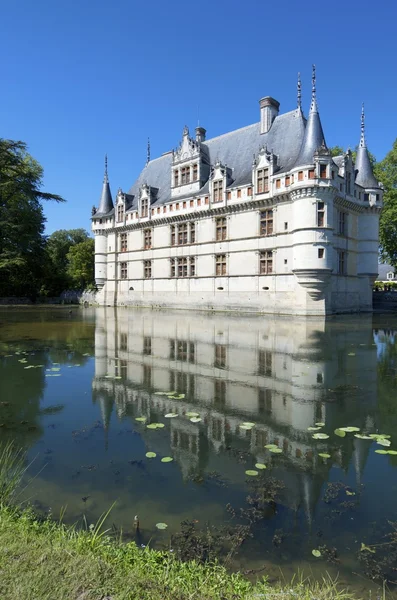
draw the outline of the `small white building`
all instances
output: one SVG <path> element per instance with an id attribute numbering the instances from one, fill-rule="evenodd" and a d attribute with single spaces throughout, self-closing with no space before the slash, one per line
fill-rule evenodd
<path id="1" fill-rule="evenodd" d="M 113 204 L 106 166 L 102 193 L 98 209 L 93 211 L 92 227 L 95 237 L 95 275 L 98 288 L 97 303 L 104 305 L 122 305 L 314 315 L 372 310 L 372 285 L 378 274 L 378 231 L 383 192 L 372 171 L 364 134 L 364 112 L 361 118 L 361 136 L 355 164 L 350 150 L 344 156 L 332 157 L 327 147 L 318 110 L 313 68 L 312 100 L 307 120 L 302 112 L 300 84 L 298 80 L 298 107 L 294 110 L 280 115 L 278 102 L 270 97 L 260 99 L 260 122 L 208 140 L 204 128 L 197 126 L 194 139 L 185 126 L 179 147 L 153 160 L 148 156 L 147 164 L 128 193 L 119 190 Z"/>

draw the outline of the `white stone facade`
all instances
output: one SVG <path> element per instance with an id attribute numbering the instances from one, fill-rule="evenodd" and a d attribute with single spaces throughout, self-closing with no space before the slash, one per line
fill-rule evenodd
<path id="1" fill-rule="evenodd" d="M 302 165 L 298 159 L 311 134 L 310 127 L 321 125 L 312 107 L 307 122 L 300 108 L 278 117 L 278 103 L 271 98 L 261 102 L 261 123 L 206 141 L 204 128 L 197 128 L 194 140 L 185 127 L 179 149 L 147 163 L 139 179 L 127 195 L 119 190 L 113 210 L 99 210 L 92 216 L 92 227 L 95 237 L 97 300 L 101 305 L 122 305 L 309 315 L 321 315 L 372 310 L 372 284 L 378 273 L 378 231 L 382 197 L 382 187 L 363 188 L 356 181 L 357 172 L 350 153 L 333 160 L 323 141 L 312 155 L 312 162 Z M 268 151 L 269 143 L 274 144 L 272 152 Z"/>

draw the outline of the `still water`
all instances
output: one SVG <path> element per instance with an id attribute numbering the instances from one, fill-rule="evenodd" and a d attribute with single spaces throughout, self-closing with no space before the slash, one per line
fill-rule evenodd
<path id="1" fill-rule="evenodd" d="M 0 310 L 0 440 L 11 439 L 28 450 L 30 483 L 23 494 L 40 510 L 57 516 L 65 505 L 67 522 L 93 521 L 116 501 L 107 524 L 142 545 L 169 548 L 187 557 L 191 551 L 208 553 L 208 528 L 214 538 L 209 547 L 224 557 L 229 568 L 287 581 L 297 569 L 316 578 L 328 573 L 362 594 L 387 578 L 391 590 L 397 579 L 397 455 L 376 453 L 397 448 L 397 318 L 386 316 L 356 316 L 329 320 L 174 313 L 126 309 L 9 309 Z M 390 434 L 381 440 L 355 438 L 356 434 Z M 359 428 L 340 437 L 333 431 L 343 427 Z M 168 528 L 160 531 L 155 524 L 164 522 Z M 139 531 L 135 529 L 135 514 L 139 519 Z M 147 427 L 155 422 L 164 427 Z M 147 451 L 157 455 L 147 459 Z"/>

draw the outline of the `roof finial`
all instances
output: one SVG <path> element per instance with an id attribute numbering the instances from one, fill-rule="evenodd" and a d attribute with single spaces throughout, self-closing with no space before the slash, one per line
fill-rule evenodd
<path id="1" fill-rule="evenodd" d="M 365 142 L 365 118 L 364 107 L 364 103 L 362 103 L 361 120 L 361 128 L 360 145 L 361 147 L 365 147 L 366 143 Z"/>
<path id="2" fill-rule="evenodd" d="M 298 72 L 297 91 L 297 105 L 298 109 L 301 109 L 301 79 L 300 72 Z"/>
<path id="3" fill-rule="evenodd" d="M 104 182 L 108 182 L 108 161 L 107 154 L 105 154 L 105 165 L 104 178 Z"/>
<path id="4" fill-rule="evenodd" d="M 316 102 L 316 67 L 313 63 L 312 68 L 312 108 Z"/>
<path id="5" fill-rule="evenodd" d="M 148 136 L 147 147 L 147 163 L 146 163 L 147 165 L 150 161 L 150 139 Z"/>

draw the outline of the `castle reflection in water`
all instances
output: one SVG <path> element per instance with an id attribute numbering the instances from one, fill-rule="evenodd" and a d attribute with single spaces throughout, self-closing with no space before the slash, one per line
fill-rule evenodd
<path id="1" fill-rule="evenodd" d="M 194 425 L 188 418 L 169 419 L 167 447 L 162 436 L 157 451 L 173 455 L 184 477 L 211 467 L 211 457 L 224 453 L 230 459 L 230 448 L 250 451 L 253 462 L 274 463 L 278 477 L 285 482 L 284 502 L 291 508 L 303 507 L 309 520 L 323 483 L 332 467 L 347 469 L 352 464 L 358 484 L 367 459 L 368 444 L 354 437 L 347 446 L 332 434 L 329 440 L 314 440 L 308 428 L 318 422 L 324 422 L 328 433 L 341 426 L 376 427 L 375 412 L 377 397 L 377 349 L 374 343 L 371 316 L 334 321 L 272 317 L 217 316 L 108 308 L 96 309 L 94 400 L 100 405 L 103 419 L 108 427 L 113 408 L 119 418 L 143 416 L 156 421 L 169 411 L 184 415 L 188 411 L 199 412 L 203 422 Z M 281 456 L 272 455 L 263 447 L 269 443 L 277 444 L 283 451 Z M 185 395 L 185 399 L 173 400 L 155 393 L 170 391 Z M 248 432 L 238 427 L 244 421 L 255 423 L 255 427 Z M 327 451 L 333 456 L 326 462 L 317 453 Z M 233 480 L 233 466 L 225 467 L 228 479 Z M 143 437 L 152 443 L 153 433 L 143 430 Z M 238 451 L 232 458 L 237 465 Z"/>

